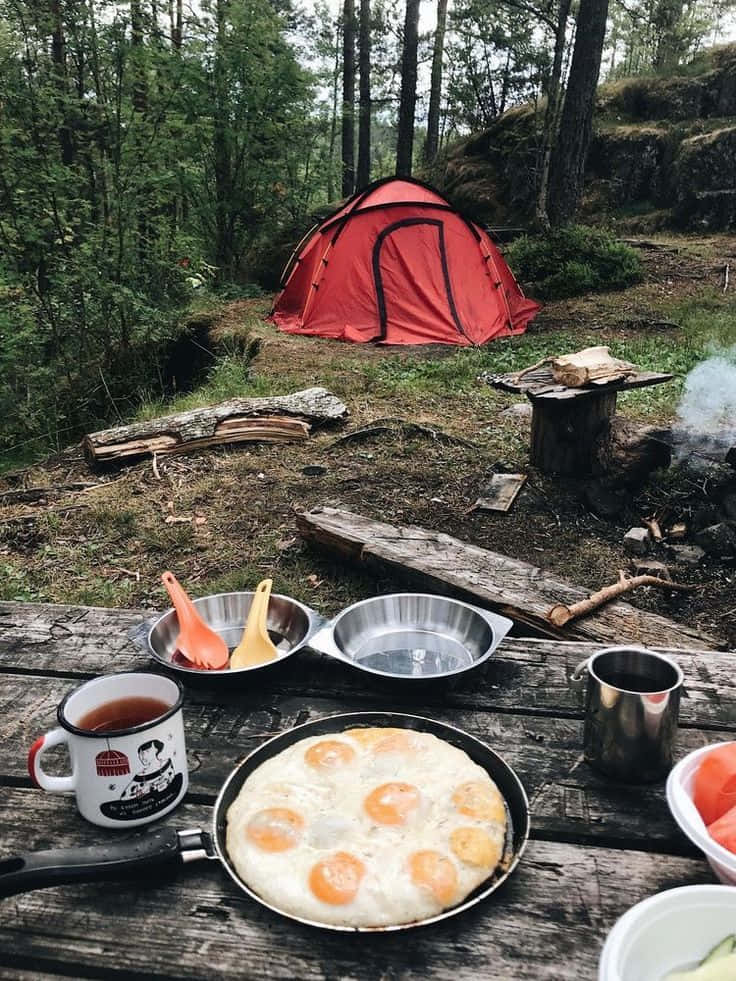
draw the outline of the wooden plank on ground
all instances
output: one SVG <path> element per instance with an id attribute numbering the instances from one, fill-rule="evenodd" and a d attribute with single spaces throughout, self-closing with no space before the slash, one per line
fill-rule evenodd
<path id="1" fill-rule="evenodd" d="M 546 618 L 551 607 L 559 603 L 569 605 L 588 596 L 589 592 L 525 562 L 462 542 L 445 534 L 413 526 L 394 526 L 348 511 L 325 507 L 297 515 L 298 530 L 305 540 L 330 549 L 356 562 L 373 564 L 405 575 L 434 592 L 455 594 L 510 617 L 517 623 L 551 637 L 596 641 L 614 645 L 625 643 L 678 648 L 712 648 L 720 646 L 716 639 L 694 628 L 620 602 L 609 604 L 586 617 L 559 629 L 553 627 Z"/>
<path id="2" fill-rule="evenodd" d="M 474 510 L 508 512 L 527 479 L 526 474 L 494 474 L 491 479 L 480 488 L 480 495 L 473 507 Z"/>
<path id="3" fill-rule="evenodd" d="M 301 926 L 261 907 L 239 890 L 217 862 L 192 862 L 173 880 L 111 885 L 103 883 L 57 887 L 0 900 L 0 964 L 50 971 L 63 963 L 66 976 L 178 978 L 320 979 L 402 978 L 471 981 L 487 976 L 491 964 L 494 981 L 572 981 L 594 977 L 602 944 L 614 921 L 631 905 L 662 889 L 713 880 L 704 860 L 533 840 L 510 880 L 487 900 L 465 913 L 428 928 L 396 934 L 346 936 Z M 26 790 L 6 789 L 0 799 L 0 823 L 8 830 L 2 846 L 2 856 L 37 847 L 67 846 L 109 840 L 113 834 L 90 827 L 76 817 L 56 818 L 61 802 Z M 210 807 L 184 804 L 166 822 L 178 828 L 210 825 Z M 27 963 L 15 960 L 19 947 Z"/>

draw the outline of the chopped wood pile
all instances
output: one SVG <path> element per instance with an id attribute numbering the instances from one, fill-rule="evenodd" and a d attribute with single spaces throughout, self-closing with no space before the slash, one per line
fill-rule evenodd
<path id="1" fill-rule="evenodd" d="M 353 561 L 402 575 L 413 584 L 437 593 L 456 595 L 512 618 L 519 628 L 529 628 L 536 634 L 559 639 L 596 641 L 612 645 L 631 643 L 660 648 L 665 642 L 671 647 L 712 649 L 722 646 L 717 639 L 698 630 L 696 626 L 677 623 L 668 618 L 639 609 L 620 601 L 609 603 L 558 629 L 548 619 L 550 608 L 558 603 L 570 606 L 589 599 L 588 591 L 528 563 L 460 541 L 445 534 L 414 526 L 393 526 L 352 512 L 324 507 L 297 516 L 299 533 L 307 541 L 327 548 Z"/>
<path id="2" fill-rule="evenodd" d="M 518 380 L 546 364 L 550 364 L 552 376 L 556 384 L 577 388 L 588 385 L 606 385 L 624 381 L 636 375 L 639 369 L 631 363 L 620 360 L 610 355 L 608 347 L 598 346 L 589 348 L 567 355 L 547 358 L 517 373 Z"/>
<path id="3" fill-rule="evenodd" d="M 347 414 L 347 407 L 326 389 L 316 387 L 284 396 L 245 398 L 236 398 L 217 405 L 187 411 L 142 422 L 88 434 L 83 442 L 85 456 L 89 463 L 130 462 L 143 456 L 179 453 L 221 444 L 258 441 L 275 442 L 307 440 L 312 426 L 339 421 Z"/>

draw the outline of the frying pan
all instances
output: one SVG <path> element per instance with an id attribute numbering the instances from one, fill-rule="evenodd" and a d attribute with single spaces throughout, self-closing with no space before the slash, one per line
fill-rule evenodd
<path id="1" fill-rule="evenodd" d="M 290 919 L 312 926 L 347 932 L 386 932 L 430 924 L 461 912 L 484 899 L 500 886 L 516 867 L 527 844 L 529 833 L 529 811 L 526 793 L 516 774 L 504 760 L 481 741 L 455 727 L 423 717 L 385 712 L 366 712 L 337 715 L 308 722 L 275 736 L 256 749 L 233 770 L 225 782 L 215 803 L 212 830 L 163 828 L 116 842 L 89 847 L 58 849 L 25 854 L 0 860 L 0 898 L 39 888 L 83 881 L 134 879 L 150 879 L 152 870 L 175 869 L 188 862 L 204 858 L 220 861 L 237 886 L 258 903 Z M 376 927 L 353 927 L 311 920 L 286 912 L 267 902 L 250 888 L 238 874 L 228 857 L 225 844 L 227 811 L 246 780 L 259 765 L 303 738 L 341 732 L 346 729 L 367 726 L 402 727 L 432 734 L 463 750 L 494 779 L 506 802 L 508 823 L 503 857 L 495 872 L 459 904 L 437 915 L 409 923 Z"/>

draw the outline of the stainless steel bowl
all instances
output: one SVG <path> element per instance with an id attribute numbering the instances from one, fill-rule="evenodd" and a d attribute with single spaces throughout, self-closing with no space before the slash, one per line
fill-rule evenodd
<path id="1" fill-rule="evenodd" d="M 372 598 L 350 606 L 316 632 L 309 640 L 310 648 L 339 659 L 362 671 L 387 678 L 413 681 L 446 678 L 460 674 L 481 664 L 490 657 L 512 625 L 511 620 L 461 601 L 429 594 L 405 593 Z"/>
<path id="2" fill-rule="evenodd" d="M 206 671 L 188 667 L 173 660 L 176 650 L 175 644 L 179 631 L 178 617 L 173 609 L 168 610 L 151 626 L 147 639 L 149 650 L 154 657 L 168 668 L 193 677 L 210 679 L 227 678 L 253 671 L 262 671 L 276 666 L 305 646 L 312 633 L 324 621 L 307 607 L 287 596 L 272 593 L 269 603 L 267 617 L 268 632 L 279 653 L 279 658 L 264 665 L 221 671 Z M 235 592 L 207 596 L 194 600 L 194 605 L 202 619 L 223 638 L 229 649 L 233 649 L 240 642 L 253 597 L 253 592 Z"/>

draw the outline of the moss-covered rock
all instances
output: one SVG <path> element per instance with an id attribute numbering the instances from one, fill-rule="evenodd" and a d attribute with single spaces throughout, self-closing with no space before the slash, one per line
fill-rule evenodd
<path id="1" fill-rule="evenodd" d="M 686 226 L 698 225 L 709 229 L 736 228 L 736 124 L 701 135 L 688 138 L 682 142 L 675 164 L 677 197 L 675 216 L 679 223 Z"/>
<path id="2" fill-rule="evenodd" d="M 594 129 L 586 170 L 586 192 L 580 216 L 587 219 L 626 213 L 634 209 L 641 224 L 645 210 L 650 210 L 660 228 L 667 213 L 671 222 L 685 227 L 736 228 L 734 214 L 736 191 L 736 131 L 732 117 L 736 117 L 736 44 L 708 50 L 678 76 L 624 79 L 599 88 Z M 544 108 L 518 107 L 504 114 L 487 129 L 453 145 L 445 155 L 443 166 L 432 173 L 432 178 L 458 206 L 488 224 L 516 224 L 530 220 L 534 211 L 537 162 Z"/>

